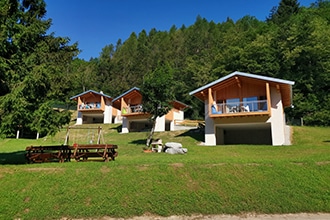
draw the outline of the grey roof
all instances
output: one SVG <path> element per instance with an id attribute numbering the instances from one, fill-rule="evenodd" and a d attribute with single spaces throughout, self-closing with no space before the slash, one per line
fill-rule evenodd
<path id="1" fill-rule="evenodd" d="M 187 107 L 188 108 L 193 108 L 191 106 L 184 103 L 180 101 L 176 100 L 174 100 L 174 101 L 183 105 Z"/>
<path id="2" fill-rule="evenodd" d="M 112 100 L 112 102 L 116 102 L 115 101 L 121 98 L 127 94 L 135 90 L 141 91 L 140 90 L 140 89 L 136 87 L 134 87 L 125 92 L 120 95 Z"/>
<path id="3" fill-rule="evenodd" d="M 86 94 L 90 92 L 103 96 L 108 98 L 112 99 L 112 97 L 101 92 L 97 92 L 93 90 L 89 90 L 87 91 L 86 91 L 77 95 L 71 97 L 70 100 L 71 100 Z"/>
<path id="4" fill-rule="evenodd" d="M 189 93 L 189 95 L 192 95 L 199 92 L 204 90 L 210 87 L 228 79 L 234 76 L 241 76 L 253 78 L 262 80 L 275 82 L 285 84 L 294 85 L 295 82 L 293 81 L 286 80 L 270 77 L 258 75 L 236 71 L 232 73 L 219 79 L 214 81 L 199 88 Z"/>

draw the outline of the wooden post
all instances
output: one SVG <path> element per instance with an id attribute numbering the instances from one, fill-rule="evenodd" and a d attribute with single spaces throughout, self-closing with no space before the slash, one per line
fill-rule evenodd
<path id="1" fill-rule="evenodd" d="M 269 113 L 270 116 L 271 114 L 271 99 L 270 92 L 269 83 L 266 83 L 266 90 L 267 104 L 267 109 Z"/>
<path id="2" fill-rule="evenodd" d="M 210 87 L 208 90 L 208 113 L 210 116 L 211 112 L 211 107 L 213 103 L 214 99 L 213 101 L 212 93 L 212 89 Z"/>
<path id="3" fill-rule="evenodd" d="M 97 144 L 100 144 L 101 131 L 101 127 L 99 125 L 98 128 L 98 137 Z"/>

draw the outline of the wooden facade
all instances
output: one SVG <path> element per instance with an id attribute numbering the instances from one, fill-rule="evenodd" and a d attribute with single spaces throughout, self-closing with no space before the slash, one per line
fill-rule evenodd
<path id="1" fill-rule="evenodd" d="M 98 92 L 91 90 L 87 91 L 72 97 L 69 99 L 77 101 L 77 112 L 78 110 L 77 124 L 90 123 L 112 123 L 113 118 L 116 117 L 117 112 L 111 105 L 113 98 L 107 95 L 102 92 Z"/>
<path id="2" fill-rule="evenodd" d="M 123 120 L 123 133 L 126 133 L 130 131 L 139 131 L 145 129 L 149 129 L 151 125 L 149 120 L 150 116 L 149 112 L 144 112 L 143 110 L 142 95 L 139 88 L 135 87 L 127 91 L 121 95 L 115 98 L 112 103 L 114 107 L 120 109 Z M 183 110 L 188 107 L 187 105 L 178 101 L 173 101 L 172 104 L 173 108 L 168 112 L 168 114 L 156 120 L 156 131 L 161 131 L 170 130 L 174 125 L 174 120 L 179 119 L 183 120 Z"/>
<path id="3" fill-rule="evenodd" d="M 225 143 L 224 139 L 226 131 L 236 129 L 238 130 L 244 128 L 252 132 L 253 127 L 272 129 L 272 136 L 269 138 L 272 143 L 281 143 L 284 141 L 277 141 L 277 137 L 285 134 L 275 135 L 275 126 L 280 126 L 279 131 L 285 130 L 285 122 L 284 108 L 292 106 L 292 86 L 295 82 L 275 78 L 239 72 L 234 72 L 191 92 L 190 95 L 193 95 L 205 103 L 206 141 L 210 145 L 214 145 L 218 143 Z M 222 132 L 224 134 L 216 134 L 216 131 Z M 216 137 L 223 140 L 218 141 Z M 237 133 L 238 137 L 241 134 Z"/>

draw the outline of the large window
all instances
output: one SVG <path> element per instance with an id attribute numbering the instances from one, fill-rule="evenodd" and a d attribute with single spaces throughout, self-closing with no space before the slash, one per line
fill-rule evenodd
<path id="1" fill-rule="evenodd" d="M 253 97 L 249 97 L 243 98 L 243 104 L 245 108 L 249 109 L 249 111 L 257 111 L 258 109 L 258 97 L 256 96 L 251 96 Z"/>
<path id="2" fill-rule="evenodd" d="M 240 100 L 239 98 L 234 98 L 230 99 L 227 99 L 226 101 L 226 105 L 228 109 L 227 111 L 232 112 L 239 112 Z"/>

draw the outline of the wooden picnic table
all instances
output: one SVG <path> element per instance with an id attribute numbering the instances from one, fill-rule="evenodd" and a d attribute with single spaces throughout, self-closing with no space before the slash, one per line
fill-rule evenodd
<path id="1" fill-rule="evenodd" d="M 72 155 L 70 156 L 73 158 L 77 161 L 84 160 L 86 160 L 91 157 L 102 157 L 102 159 L 106 162 L 110 160 L 115 160 L 115 158 L 118 154 L 119 153 L 114 150 L 118 148 L 118 146 L 117 145 L 109 144 L 88 144 L 82 145 L 78 144 L 74 144 L 73 147 L 74 150 Z"/>
<path id="2" fill-rule="evenodd" d="M 26 147 L 26 155 L 25 153 L 26 158 L 29 163 L 48 162 L 52 162 L 57 161 L 59 162 L 70 161 L 71 153 L 71 147 L 67 145 L 54 145 L 52 146 L 30 146 Z"/>
<path id="3" fill-rule="evenodd" d="M 26 152 L 25 157 L 29 163 L 54 162 L 61 162 L 70 161 L 71 157 L 77 161 L 86 160 L 91 157 L 97 157 L 101 158 L 106 162 L 110 160 L 115 160 L 115 158 L 118 154 L 115 149 L 119 148 L 117 145 L 109 144 L 87 144 L 83 145 L 77 144 L 72 145 L 74 146 L 64 145 L 42 146 L 30 146 L 26 147 Z"/>

